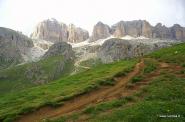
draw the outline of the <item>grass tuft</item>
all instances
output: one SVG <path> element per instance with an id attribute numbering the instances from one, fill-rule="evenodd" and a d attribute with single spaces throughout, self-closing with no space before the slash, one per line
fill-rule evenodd
<path id="1" fill-rule="evenodd" d="M 140 81 L 143 80 L 143 76 L 139 75 L 140 76 L 136 76 L 131 79 L 131 83 L 135 83 Z"/>

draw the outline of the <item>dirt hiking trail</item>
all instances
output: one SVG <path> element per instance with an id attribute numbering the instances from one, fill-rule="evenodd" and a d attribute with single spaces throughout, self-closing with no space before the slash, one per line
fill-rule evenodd
<path id="1" fill-rule="evenodd" d="M 33 112 L 34 113 L 29 113 L 24 115 L 17 120 L 17 122 L 38 122 L 43 121 L 47 119 L 53 119 L 66 115 L 70 114 L 74 112 L 79 111 L 88 106 L 91 105 L 110 100 L 117 99 L 121 97 L 129 96 L 139 91 L 143 86 L 147 85 L 151 80 L 157 76 L 159 76 L 162 71 L 175 72 L 179 71 L 182 69 L 181 67 L 162 62 L 159 62 L 159 67 L 153 72 L 147 75 L 147 77 L 141 81 L 136 83 L 128 88 L 128 83 L 134 76 L 139 75 L 144 67 L 144 59 L 143 59 L 138 63 L 137 63 L 134 69 L 129 73 L 125 76 L 114 78 L 115 82 L 116 82 L 114 86 L 102 86 L 98 89 L 92 91 L 88 93 L 72 98 L 71 100 L 65 101 L 64 105 L 61 106 L 56 108 L 50 107 L 49 106 L 43 107 L 38 110 Z"/>
<path id="2" fill-rule="evenodd" d="M 131 78 L 137 75 L 144 66 L 144 62 L 142 59 L 141 62 L 137 63 L 134 69 L 129 73 L 125 76 L 120 78 L 115 78 L 116 82 L 117 83 L 113 86 L 103 86 L 98 89 L 88 93 L 74 98 L 70 100 L 65 102 L 64 105 L 61 106 L 56 108 L 48 107 L 43 107 L 36 111 L 32 113 L 29 113 L 24 115 L 17 120 L 17 122 L 37 122 L 42 121 L 48 118 L 57 118 L 66 114 L 68 114 L 72 112 L 77 111 L 81 109 L 87 107 L 85 106 L 89 105 L 112 99 L 117 97 L 117 93 L 118 93 L 125 88 L 127 83 L 131 80 Z"/>

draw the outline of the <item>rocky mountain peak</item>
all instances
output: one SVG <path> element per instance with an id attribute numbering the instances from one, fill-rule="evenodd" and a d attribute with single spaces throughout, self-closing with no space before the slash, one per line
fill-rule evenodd
<path id="1" fill-rule="evenodd" d="M 46 20 L 45 20 L 39 23 L 38 24 L 36 27 L 35 31 L 31 34 L 31 38 L 37 39 L 41 39 L 50 41 L 56 43 L 54 42 L 67 41 L 67 32 L 66 28 L 67 29 L 65 24 L 61 24 L 55 19 L 48 19 Z"/>
<path id="2" fill-rule="evenodd" d="M 152 27 L 148 21 L 144 20 L 142 22 L 142 28 L 141 26 L 142 30 L 141 35 L 149 38 L 152 38 Z"/>
<path id="3" fill-rule="evenodd" d="M 171 28 L 172 37 L 175 39 L 180 40 L 184 40 L 185 38 L 185 28 L 182 27 L 178 24 L 174 24 Z"/>
<path id="4" fill-rule="evenodd" d="M 37 25 L 35 31 L 31 34 L 31 38 L 37 39 L 41 39 L 53 42 L 54 43 L 60 42 L 63 41 L 67 41 L 76 43 L 79 42 L 86 40 L 88 37 L 89 39 L 89 33 L 85 30 L 80 28 L 76 28 L 74 24 L 70 24 L 68 27 L 67 25 L 63 23 L 59 23 L 56 19 L 52 18 L 53 19 L 48 19 L 41 22 Z"/>
<path id="5" fill-rule="evenodd" d="M 90 42 L 99 40 L 100 39 L 104 39 L 108 37 L 113 36 L 117 38 L 121 38 L 128 35 L 134 37 L 138 37 L 143 36 L 147 38 L 152 38 L 169 39 L 184 40 L 185 38 L 185 29 L 179 25 L 177 24 L 171 27 L 167 27 L 161 23 L 156 24 L 156 26 L 152 26 L 148 21 L 144 20 L 123 21 L 119 21 L 119 22 L 110 27 L 106 24 L 100 21 L 95 25 L 94 26 L 92 34 L 90 38 L 89 37 L 89 33 L 85 30 L 79 27 L 77 27 L 73 24 L 69 24 L 67 27 L 67 25 L 63 23 L 59 23 L 56 19 L 52 18 L 52 19 L 45 20 L 37 25 L 36 30 L 32 33 L 31 37 L 33 38 L 47 40 L 56 43 L 56 42 L 67 41 L 72 43 L 76 43 L 84 41 L 88 39 L 88 37 L 90 41 Z"/>
<path id="6" fill-rule="evenodd" d="M 180 28 L 182 27 L 178 24 L 174 24 L 173 27 Z"/>
<path id="7" fill-rule="evenodd" d="M 155 27 L 162 27 L 162 23 L 157 23 Z"/>
<path id="8" fill-rule="evenodd" d="M 95 41 L 99 39 L 103 39 L 109 37 L 111 35 L 110 32 L 110 27 L 107 25 L 99 21 L 94 27 L 93 30 L 92 35 L 90 39 L 90 41 Z"/>
<path id="9" fill-rule="evenodd" d="M 152 37 L 152 28 L 150 24 L 145 20 L 136 20 L 132 21 L 121 21 L 112 26 L 111 31 L 114 36 L 119 38 L 124 36 L 129 35 L 135 37 L 141 36 Z"/>
<path id="10" fill-rule="evenodd" d="M 85 40 L 89 38 L 89 34 L 88 31 L 85 30 L 79 27 L 77 27 L 73 24 L 70 24 L 68 27 L 68 41 L 74 43 L 80 42 Z"/>
<path id="11" fill-rule="evenodd" d="M 58 21 L 54 18 L 49 18 L 51 19 L 47 19 L 47 21 L 53 22 L 57 22 Z"/>

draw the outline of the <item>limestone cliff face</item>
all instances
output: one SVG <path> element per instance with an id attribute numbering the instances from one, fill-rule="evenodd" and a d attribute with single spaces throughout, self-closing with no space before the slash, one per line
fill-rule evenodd
<path id="1" fill-rule="evenodd" d="M 153 28 L 152 37 L 155 38 L 170 38 L 168 39 L 172 38 L 172 34 L 170 28 L 168 28 L 164 25 L 163 25 L 160 23 L 159 23 Z"/>
<path id="2" fill-rule="evenodd" d="M 94 26 L 93 30 L 91 38 L 90 36 L 90 41 L 95 41 L 99 39 L 103 39 L 109 37 L 111 35 L 110 32 L 110 27 L 107 25 L 101 22 L 99 22 Z"/>
<path id="3" fill-rule="evenodd" d="M 101 22 L 99 22 L 94 26 L 92 34 L 90 38 L 89 37 L 89 32 L 72 24 L 71 23 L 68 27 L 66 24 L 60 23 L 55 19 L 48 19 L 38 24 L 35 30 L 31 35 L 32 38 L 39 39 L 47 40 L 55 43 L 63 41 L 67 41 L 69 42 L 76 43 L 84 41 L 88 39 L 92 42 L 100 39 L 104 39 L 112 35 L 113 36 L 117 38 L 120 38 L 129 35 L 133 37 L 137 37 L 142 36 L 149 38 L 171 39 L 181 40 L 185 40 L 185 28 L 184 28 L 179 25 L 175 24 L 174 26 L 170 27 L 166 27 L 166 26 L 159 23 L 155 26 L 150 25 L 150 23 L 145 20 L 122 21 L 119 22 L 110 27 L 107 25 Z"/>
<path id="4" fill-rule="evenodd" d="M 152 36 L 152 27 L 147 21 L 143 20 L 136 20 L 132 21 L 121 21 L 114 25 L 113 25 L 111 29 L 113 31 L 111 31 L 114 36 L 119 38 L 124 36 L 129 35 L 134 37 L 143 36 L 151 38 Z"/>
<path id="5" fill-rule="evenodd" d="M 12 46 L 12 44 L 10 40 L 6 39 L 5 38 L 0 36 L 0 69 L 6 68 L 13 64 L 17 64 L 23 62 L 23 59 L 21 55 L 21 51 L 16 47 Z"/>
<path id="6" fill-rule="evenodd" d="M 143 34 L 142 33 L 141 31 L 142 29 L 142 22 L 140 19 L 139 21 L 135 20 L 133 21 L 126 21 L 125 24 L 126 28 L 125 26 L 127 35 L 134 36 L 132 37 L 137 37 Z"/>
<path id="7" fill-rule="evenodd" d="M 116 37 L 118 38 L 123 37 L 127 35 L 134 36 L 132 37 L 144 36 L 148 38 L 153 38 L 168 39 L 185 40 L 185 28 L 181 27 L 180 25 L 176 24 L 171 27 L 166 27 L 166 26 L 159 23 L 155 26 L 154 27 L 150 25 L 150 23 L 145 20 L 135 20 L 133 21 L 121 21 L 117 23 L 111 27 L 111 34 Z"/>
<path id="8" fill-rule="evenodd" d="M 114 35 L 112 36 L 119 37 L 117 38 L 123 37 L 127 35 L 124 21 L 121 21 L 116 24 L 117 25 L 112 26 L 111 31 L 111 33 Z"/>
<path id="9" fill-rule="evenodd" d="M 150 23 L 145 20 L 143 21 L 142 22 L 142 34 L 140 35 L 150 38 L 152 38 L 152 28 L 153 28 L 150 24 Z"/>
<path id="10" fill-rule="evenodd" d="M 33 43 L 31 39 L 24 35 L 20 32 L 15 31 L 7 28 L 0 27 L 0 36 L 8 40 L 9 40 L 12 45 L 13 46 L 18 47 L 23 53 L 24 51 L 24 49 L 31 47 L 33 47 Z"/>
<path id="11" fill-rule="evenodd" d="M 86 30 L 79 28 L 77 28 L 72 24 L 68 26 L 67 25 L 63 23 L 59 23 L 56 19 L 48 19 L 43 21 L 38 24 L 35 30 L 31 35 L 31 38 L 37 39 L 41 39 L 53 42 L 54 43 L 60 42 L 63 41 L 67 42 L 67 41 L 76 43 L 79 42 L 86 40 L 89 36 L 88 32 Z"/>
<path id="12" fill-rule="evenodd" d="M 67 26 L 64 24 L 60 23 L 55 19 L 47 19 L 49 20 L 45 20 L 39 23 L 36 28 L 34 32 L 31 34 L 31 38 L 37 39 L 41 39 L 50 41 L 56 43 L 54 42 L 67 41 Z"/>
<path id="13" fill-rule="evenodd" d="M 178 40 L 185 40 L 185 28 L 184 28 L 177 24 L 176 24 L 172 26 L 171 29 L 172 37 Z"/>
<path id="14" fill-rule="evenodd" d="M 68 26 L 68 41 L 74 43 L 82 42 L 83 41 L 89 38 L 89 34 L 88 31 L 85 30 L 79 27 L 75 27 L 75 25 L 71 24 Z"/>
<path id="15" fill-rule="evenodd" d="M 15 65 L 24 61 L 23 56 L 28 49 L 33 47 L 34 46 L 32 40 L 30 39 L 26 36 L 19 32 L 6 28 L 4 28 L 0 27 L 0 69 L 2 68 L 6 68 L 11 65 Z"/>

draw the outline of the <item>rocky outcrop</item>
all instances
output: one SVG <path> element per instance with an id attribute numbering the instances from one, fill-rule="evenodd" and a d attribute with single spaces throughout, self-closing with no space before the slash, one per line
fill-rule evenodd
<path id="1" fill-rule="evenodd" d="M 88 31 L 85 30 L 79 27 L 75 27 L 75 25 L 71 24 L 68 26 L 68 41 L 74 43 L 82 42 L 83 41 L 89 38 L 89 34 Z"/>
<path id="2" fill-rule="evenodd" d="M 32 47 L 34 46 L 32 40 L 26 36 L 24 35 L 20 32 L 15 31 L 7 28 L 0 27 L 0 36 L 10 41 L 11 45 L 15 47 L 19 48 L 20 51 L 23 52 L 28 48 Z"/>
<path id="3" fill-rule="evenodd" d="M 108 25 L 101 23 L 103 22 L 99 22 L 94 26 L 93 30 L 92 35 L 90 38 L 91 43 L 93 41 L 95 41 L 99 39 L 104 39 L 110 36 L 111 35 L 110 32 L 110 27 Z"/>
<path id="4" fill-rule="evenodd" d="M 13 46 L 10 40 L 4 38 L 0 36 L 0 69 L 5 68 L 9 67 L 8 66 L 17 64 L 23 62 L 23 60 L 20 50 L 16 47 Z"/>
<path id="5" fill-rule="evenodd" d="M 24 61 L 23 55 L 28 51 L 28 49 L 33 47 L 34 46 L 32 40 L 27 37 L 21 33 L 7 28 L 2 28 L 1 26 L 0 31 L 0 63 L 1 61 L 0 66 L 1 68 L 5 68 L 11 65 L 15 65 Z"/>
<path id="6" fill-rule="evenodd" d="M 108 40 L 102 45 L 97 53 L 97 57 L 104 63 L 108 63 L 122 59 L 126 59 L 136 57 L 142 56 L 151 52 L 159 49 L 162 48 L 169 46 L 178 42 L 179 41 L 175 41 L 163 40 L 155 39 L 139 40 L 141 39 L 135 40 L 125 40 L 117 38 L 113 38 Z"/>
<path id="7" fill-rule="evenodd" d="M 63 23 L 59 23 L 56 19 L 48 19 L 43 21 L 38 24 L 35 30 L 31 35 L 31 38 L 38 39 L 46 40 L 55 43 L 63 41 L 67 42 L 67 41 L 76 43 L 79 42 L 83 41 L 89 38 L 89 34 L 88 31 L 84 30 L 85 29 L 75 27 L 73 24 L 70 24 L 68 27 L 67 25 Z"/>
<path id="8" fill-rule="evenodd" d="M 72 46 L 69 44 L 65 42 L 60 42 L 53 44 L 45 54 L 43 57 L 43 59 L 54 56 L 64 56 L 62 57 L 66 60 L 72 59 L 74 57 L 74 53 L 72 49 Z"/>
<path id="9" fill-rule="evenodd" d="M 185 40 L 185 28 L 184 28 L 177 24 L 174 24 L 171 28 L 172 38 L 179 40 Z"/>
<path id="10" fill-rule="evenodd" d="M 98 56 L 102 61 L 102 62 L 107 63 L 112 62 L 116 60 L 118 60 L 122 58 L 130 58 L 132 56 L 131 51 L 132 45 L 128 42 L 130 41 L 125 40 L 123 41 L 122 39 L 118 39 L 114 38 L 114 39 L 107 40 L 102 46 L 100 49 L 100 53 L 99 51 Z"/>

